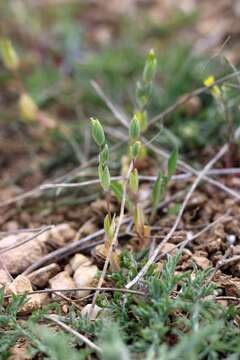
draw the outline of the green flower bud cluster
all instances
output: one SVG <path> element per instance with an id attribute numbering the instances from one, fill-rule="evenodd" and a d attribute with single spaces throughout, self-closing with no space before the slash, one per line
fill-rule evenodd
<path id="1" fill-rule="evenodd" d="M 157 68 L 157 61 L 154 50 L 152 48 L 148 53 L 144 68 L 142 76 L 142 81 L 137 82 L 136 95 L 137 101 L 139 105 L 140 109 L 144 109 L 144 107 L 148 104 L 150 97 L 152 93 L 153 82 L 156 74 Z"/>
<path id="2" fill-rule="evenodd" d="M 109 151 L 108 146 L 105 142 L 105 136 L 103 128 L 99 120 L 97 119 L 91 118 L 91 128 L 92 136 L 95 142 L 98 146 L 100 151 L 99 154 L 99 159 L 98 174 L 101 186 L 106 191 L 110 190 L 111 181 L 109 169 L 107 164 L 109 159 Z"/>
<path id="3" fill-rule="evenodd" d="M 129 151 L 131 159 L 134 160 L 139 156 L 141 148 L 141 142 L 138 140 L 140 136 L 141 130 L 141 124 L 139 119 L 135 114 L 133 118 L 130 123 L 129 128 L 129 134 L 130 146 Z"/>

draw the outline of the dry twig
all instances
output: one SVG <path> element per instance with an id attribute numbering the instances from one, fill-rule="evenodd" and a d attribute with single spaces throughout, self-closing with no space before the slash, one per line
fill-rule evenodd
<path id="1" fill-rule="evenodd" d="M 211 161 L 208 162 L 208 163 L 198 175 L 191 187 L 185 198 L 177 217 L 171 229 L 164 239 L 163 240 L 158 246 L 155 250 L 154 252 L 147 262 L 134 279 L 126 285 L 126 288 L 130 288 L 138 282 L 146 273 L 151 265 L 153 264 L 162 248 L 163 245 L 169 241 L 179 224 L 182 217 L 184 211 L 193 193 L 204 176 L 207 171 L 226 153 L 228 149 L 228 145 L 224 145 Z"/>
<path id="2" fill-rule="evenodd" d="M 100 353 L 102 352 L 101 348 L 96 345 L 90 340 L 85 336 L 76 331 L 61 321 L 59 319 L 56 315 L 45 315 L 44 318 L 53 322 L 62 328 L 66 331 L 71 334 L 82 342 L 83 342 L 92 349 Z"/>
<path id="3" fill-rule="evenodd" d="M 37 233 L 26 238 L 21 241 L 17 242 L 16 243 L 3 248 L 0 247 L 0 254 L 3 254 L 9 251 L 10 250 L 14 249 L 21 246 L 26 243 L 33 240 L 41 235 L 46 232 L 51 230 L 56 226 L 51 225 L 44 228 Z"/>

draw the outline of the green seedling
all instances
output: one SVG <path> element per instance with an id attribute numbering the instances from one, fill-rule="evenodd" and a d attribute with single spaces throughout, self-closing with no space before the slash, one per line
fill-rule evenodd
<path id="1" fill-rule="evenodd" d="M 152 90 L 153 84 L 157 69 L 157 60 L 154 51 L 150 50 L 146 60 L 141 80 L 137 85 L 136 100 L 139 107 L 132 117 L 129 126 L 129 149 L 128 156 L 124 156 L 122 160 L 122 173 L 125 177 L 129 172 L 128 183 L 128 197 L 124 199 L 126 207 L 130 209 L 132 213 L 134 222 L 134 231 L 140 240 L 142 245 L 147 245 L 147 241 L 150 237 L 150 227 L 145 224 L 145 218 L 143 209 L 139 199 L 139 176 L 137 168 L 137 160 L 141 155 L 143 147 L 141 140 L 141 133 L 147 130 L 148 124 L 148 116 L 146 107 L 149 102 Z M 115 181 L 111 183 L 111 178 L 108 165 L 109 157 L 109 150 L 106 142 L 104 130 L 101 122 L 97 119 L 91 118 L 91 127 L 92 137 L 99 149 L 99 158 L 98 173 L 100 184 L 106 195 L 108 213 L 104 220 L 105 240 L 104 252 L 107 252 L 114 236 L 115 226 L 115 216 L 112 220 L 110 209 L 109 193 L 111 189 L 121 203 L 123 196 L 123 189 L 122 184 Z M 168 166 L 166 174 L 159 174 L 152 190 L 152 213 L 149 221 L 153 221 L 156 213 L 157 207 L 166 192 L 166 188 L 172 176 L 176 169 L 177 159 L 177 151 L 173 151 L 168 162 Z"/>

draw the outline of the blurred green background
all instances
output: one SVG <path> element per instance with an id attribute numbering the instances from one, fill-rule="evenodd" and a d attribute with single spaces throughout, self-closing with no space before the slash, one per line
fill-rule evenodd
<path id="1" fill-rule="evenodd" d="M 33 98 L 41 110 L 57 121 L 63 131 L 56 129 L 48 131 L 35 124 L 25 124 L 20 119 L 17 105 L 19 88 L 11 73 L 0 64 L 0 76 L 1 148 L 4 158 L 3 164 L 8 169 L 6 180 L 11 176 L 13 164 L 22 174 L 28 172 L 25 168 L 31 159 L 31 167 L 41 169 L 41 176 L 30 180 L 33 184 L 38 183 L 44 175 L 58 174 L 90 159 L 97 149 L 91 147 L 89 133 L 89 116 L 96 116 L 106 125 L 122 132 L 121 126 L 91 86 L 91 80 L 96 80 L 111 100 L 131 118 L 135 107 L 135 90 L 136 82 L 141 74 L 146 55 L 149 49 L 154 48 L 158 58 L 158 73 L 151 104 L 148 109 L 150 117 L 159 113 L 185 94 L 201 86 L 205 78 L 212 74 L 219 77 L 232 71 L 230 64 L 225 59 L 225 52 L 234 46 L 230 40 L 226 45 L 222 46 L 228 35 L 223 27 L 222 32 L 216 34 L 201 34 L 201 28 L 205 29 L 204 6 L 207 2 L 183 1 L 126 1 L 120 2 L 114 1 L 109 4 L 105 1 L 71 1 L 55 0 L 31 1 L 14 0 L 1 2 L 0 11 L 1 37 L 11 38 L 21 60 L 20 77 L 25 89 Z M 182 156 L 200 161 L 199 150 L 203 156 L 210 149 L 226 141 L 226 122 L 210 94 L 205 93 L 171 114 L 166 120 L 164 128 L 160 130 L 160 124 L 150 131 L 149 138 L 160 132 L 155 142 L 169 149 L 178 144 Z M 229 104 L 235 124 L 239 124 L 238 110 L 238 90 L 234 88 L 229 90 Z M 109 136 L 109 142 L 116 143 L 116 138 Z M 236 55 L 233 61 L 237 67 L 238 60 Z"/>

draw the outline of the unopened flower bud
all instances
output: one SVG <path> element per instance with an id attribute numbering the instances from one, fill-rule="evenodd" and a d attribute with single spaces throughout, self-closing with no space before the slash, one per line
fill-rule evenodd
<path id="1" fill-rule="evenodd" d="M 131 172 L 129 180 L 129 186 L 131 190 L 133 193 L 137 193 L 138 192 L 139 184 L 138 172 L 136 168 Z"/>
<path id="2" fill-rule="evenodd" d="M 136 116 L 134 116 L 130 123 L 129 130 L 129 134 L 130 140 L 132 140 L 133 141 L 138 139 L 140 135 L 141 128 L 140 127 L 140 123 Z"/>
<path id="3" fill-rule="evenodd" d="M 104 219 L 104 229 L 105 233 L 109 240 L 113 240 L 111 239 L 113 238 L 116 226 L 115 216 L 113 217 L 111 223 L 109 217 L 107 214 Z"/>
<path id="4" fill-rule="evenodd" d="M 139 111 L 135 113 L 136 118 L 137 118 L 140 124 L 141 131 L 145 131 L 147 129 L 148 123 L 148 118 L 147 113 L 146 111 L 142 112 Z"/>
<path id="5" fill-rule="evenodd" d="M 140 141 L 135 142 L 133 145 L 130 146 L 130 155 L 132 159 L 136 159 L 138 157 L 140 153 L 141 145 Z"/>
<path id="6" fill-rule="evenodd" d="M 148 54 L 145 65 L 143 73 L 143 79 L 145 83 L 148 83 L 153 81 L 156 73 L 157 67 L 157 60 L 153 48 Z"/>
<path id="7" fill-rule="evenodd" d="M 100 183 L 102 187 L 105 191 L 109 190 L 111 181 L 110 177 L 110 173 L 108 168 L 109 167 L 105 166 L 104 167 L 100 164 L 98 168 L 98 171 Z"/>
<path id="8" fill-rule="evenodd" d="M 100 152 L 99 157 L 99 162 L 103 165 L 108 161 L 109 157 L 109 151 L 108 146 L 106 143 L 102 151 Z"/>
<path id="9" fill-rule="evenodd" d="M 98 119 L 95 119 L 91 118 L 92 132 L 92 136 L 94 140 L 98 146 L 102 146 L 104 144 L 105 140 L 105 136 L 103 128 L 101 124 Z"/>
<path id="10" fill-rule="evenodd" d="M 18 69 L 19 65 L 19 59 L 17 54 L 10 40 L 6 39 L 4 39 L 0 41 L 0 48 L 3 62 L 6 68 L 12 71 L 14 71 Z"/>
<path id="11" fill-rule="evenodd" d="M 24 120 L 29 121 L 35 121 L 36 119 L 37 114 L 38 110 L 37 106 L 34 101 L 28 94 L 25 93 L 21 95 L 19 101 L 19 105 L 21 116 Z"/>

